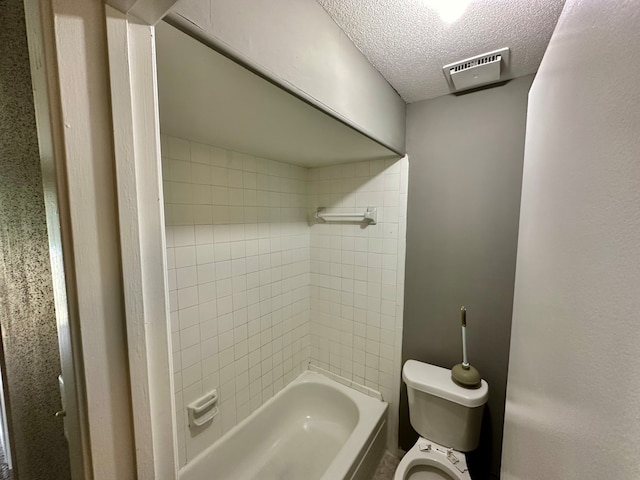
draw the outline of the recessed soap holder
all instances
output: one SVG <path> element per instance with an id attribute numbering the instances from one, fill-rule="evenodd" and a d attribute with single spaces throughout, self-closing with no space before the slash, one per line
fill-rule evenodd
<path id="1" fill-rule="evenodd" d="M 218 412 L 217 401 L 218 403 L 218 397 L 217 390 L 214 389 L 205 395 L 199 398 L 187 406 L 189 425 L 190 428 L 197 428 L 203 426 L 214 418 Z"/>

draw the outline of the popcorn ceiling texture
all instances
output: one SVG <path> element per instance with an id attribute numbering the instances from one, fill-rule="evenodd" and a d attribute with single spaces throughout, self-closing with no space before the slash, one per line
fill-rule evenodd
<path id="1" fill-rule="evenodd" d="M 408 103 L 429 99 L 450 93 L 442 71 L 443 65 L 503 47 L 511 47 L 511 68 L 505 72 L 506 79 L 536 73 L 563 6 L 565 0 L 488 0 L 471 2 L 461 18 L 449 24 L 443 21 L 436 10 L 432 8 L 426 0 L 363 0 L 347 2 L 340 0 L 317 0 L 367 58 Z"/>

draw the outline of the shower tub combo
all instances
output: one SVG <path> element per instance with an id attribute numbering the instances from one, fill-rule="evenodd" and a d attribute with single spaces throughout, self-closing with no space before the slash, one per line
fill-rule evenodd
<path id="1" fill-rule="evenodd" d="M 306 371 L 180 471 L 180 480 L 210 480 L 214 479 L 259 480 L 358 480 L 370 478 L 385 449 L 387 403 L 354 390 L 313 371 Z"/>

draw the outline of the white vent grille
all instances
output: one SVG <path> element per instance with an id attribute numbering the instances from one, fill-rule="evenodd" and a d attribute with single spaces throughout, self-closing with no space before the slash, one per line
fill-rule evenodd
<path id="1" fill-rule="evenodd" d="M 493 54 L 481 58 L 468 61 L 457 65 L 450 69 L 450 73 L 452 74 L 466 70 L 475 67 L 489 63 L 501 60 L 501 54 Z"/>
<path id="2" fill-rule="evenodd" d="M 443 72 L 448 83 L 452 91 L 461 91 L 501 81 L 503 70 L 509 67 L 510 53 L 508 47 L 490 52 L 447 65 L 443 66 Z"/>

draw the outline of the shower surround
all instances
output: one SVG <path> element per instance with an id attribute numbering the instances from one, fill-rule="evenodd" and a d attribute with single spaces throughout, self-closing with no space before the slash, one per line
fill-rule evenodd
<path id="1" fill-rule="evenodd" d="M 379 391 L 390 404 L 389 445 L 395 448 L 401 346 L 408 159 L 367 161 L 326 167 L 306 168 L 162 135 L 162 154 L 174 378 L 180 467 L 182 467 L 293 380 L 312 363 L 350 381 Z M 187 424 L 186 405 L 215 387 L 219 391 L 219 412 L 209 427 L 193 437 Z M 318 206 L 337 212 L 363 210 L 370 205 L 378 209 L 378 224 L 365 227 L 353 223 L 309 224 L 309 219 Z"/>

